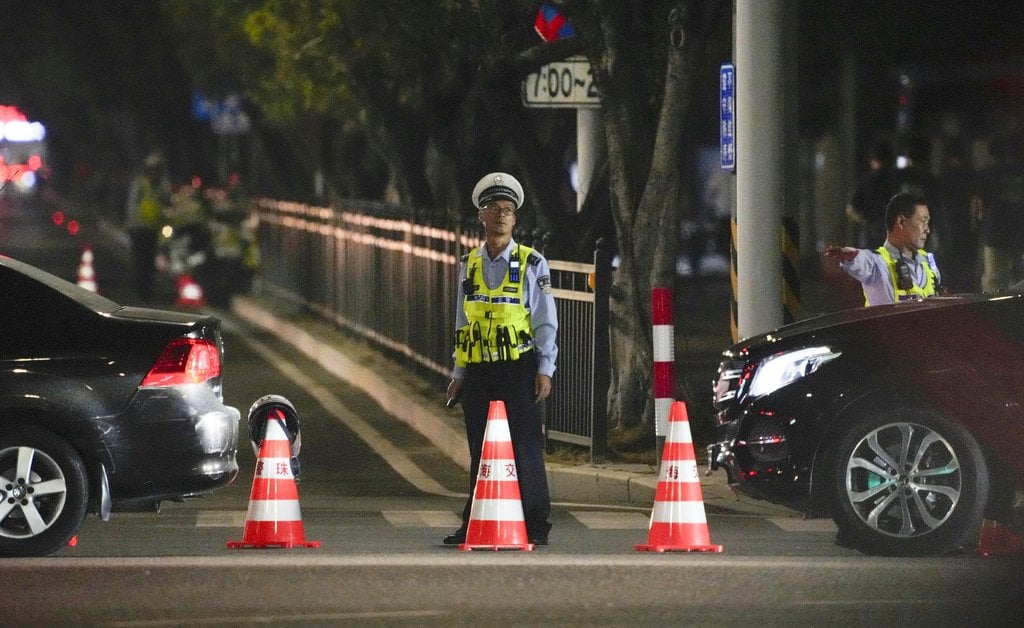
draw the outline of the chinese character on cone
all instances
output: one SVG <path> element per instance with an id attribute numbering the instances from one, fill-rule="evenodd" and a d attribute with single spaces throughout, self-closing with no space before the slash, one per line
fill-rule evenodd
<path id="1" fill-rule="evenodd" d="M 635 550 L 659 552 L 678 551 L 723 552 L 723 546 L 711 544 L 707 524 L 699 478 L 686 407 L 683 402 L 676 401 L 672 404 L 669 419 L 669 431 L 664 447 L 655 499 L 651 517 L 648 543 L 637 545 Z"/>
<path id="2" fill-rule="evenodd" d="M 509 426 L 503 401 L 491 401 L 486 425 L 479 469 L 473 497 L 465 542 L 459 546 L 459 550 L 487 549 L 496 550 L 515 549 L 531 551 L 535 548 L 528 538 Z"/>

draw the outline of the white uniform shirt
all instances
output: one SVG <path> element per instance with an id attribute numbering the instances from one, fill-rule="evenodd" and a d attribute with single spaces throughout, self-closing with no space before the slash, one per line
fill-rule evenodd
<path id="1" fill-rule="evenodd" d="M 851 262 L 840 262 L 842 269 L 861 283 L 867 300 L 868 305 L 890 304 L 895 302 L 895 291 L 889 266 L 880 254 L 876 250 L 868 249 L 859 249 L 857 255 Z M 911 270 L 911 275 L 915 285 L 923 287 L 927 285 L 927 273 L 925 269 L 923 256 L 919 252 L 911 258 L 904 258 Z M 886 240 L 883 245 L 894 259 L 898 260 L 901 256 L 899 249 Z"/>

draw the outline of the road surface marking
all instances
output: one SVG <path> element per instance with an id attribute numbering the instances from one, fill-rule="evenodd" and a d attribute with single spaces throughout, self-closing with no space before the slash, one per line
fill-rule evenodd
<path id="1" fill-rule="evenodd" d="M 199 511 L 196 518 L 196 527 L 242 527 L 246 522 L 247 511 Z"/>
<path id="2" fill-rule="evenodd" d="M 831 519 L 808 519 L 790 518 L 768 518 L 767 520 L 782 530 L 788 532 L 836 532 L 837 528 Z"/>
<path id="3" fill-rule="evenodd" d="M 645 529 L 649 527 L 649 517 L 636 513 L 612 512 L 574 511 L 569 511 L 572 516 L 589 529 L 596 530 L 610 530 Z"/>
<path id="4" fill-rule="evenodd" d="M 462 524 L 461 517 L 450 511 L 380 511 L 385 519 L 395 527 L 409 527 L 456 528 Z"/>

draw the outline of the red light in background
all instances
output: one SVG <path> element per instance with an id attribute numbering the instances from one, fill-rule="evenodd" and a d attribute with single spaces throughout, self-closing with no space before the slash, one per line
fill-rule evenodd
<path id="1" fill-rule="evenodd" d="M 37 155 L 32 155 L 28 160 L 28 164 L 29 168 L 33 171 L 37 170 L 41 167 L 42 163 L 41 158 Z"/>
<path id="2" fill-rule="evenodd" d="M 63 225 L 65 218 L 65 214 L 61 211 L 58 210 L 53 213 L 51 218 L 54 225 L 59 226 Z"/>
<path id="3" fill-rule="evenodd" d="M 79 223 L 75 220 L 70 220 L 67 225 L 68 232 L 73 236 L 75 236 L 79 233 L 80 229 Z"/>

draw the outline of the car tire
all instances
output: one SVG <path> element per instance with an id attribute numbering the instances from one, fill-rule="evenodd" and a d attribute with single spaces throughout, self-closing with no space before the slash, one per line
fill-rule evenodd
<path id="1" fill-rule="evenodd" d="M 976 541 L 989 492 L 989 472 L 979 445 L 967 431 L 932 412 L 911 406 L 897 406 L 871 413 L 852 423 L 840 438 L 833 468 L 835 505 L 833 515 L 838 528 L 837 542 L 868 554 L 892 556 L 939 556 L 954 553 Z"/>
<path id="2" fill-rule="evenodd" d="M 34 428 L 19 428 L 9 432 L 4 428 L 0 435 L 0 556 L 42 556 L 50 554 L 65 546 L 78 531 L 86 514 L 88 502 L 88 486 L 85 466 L 80 456 L 67 442 L 50 432 Z"/>

